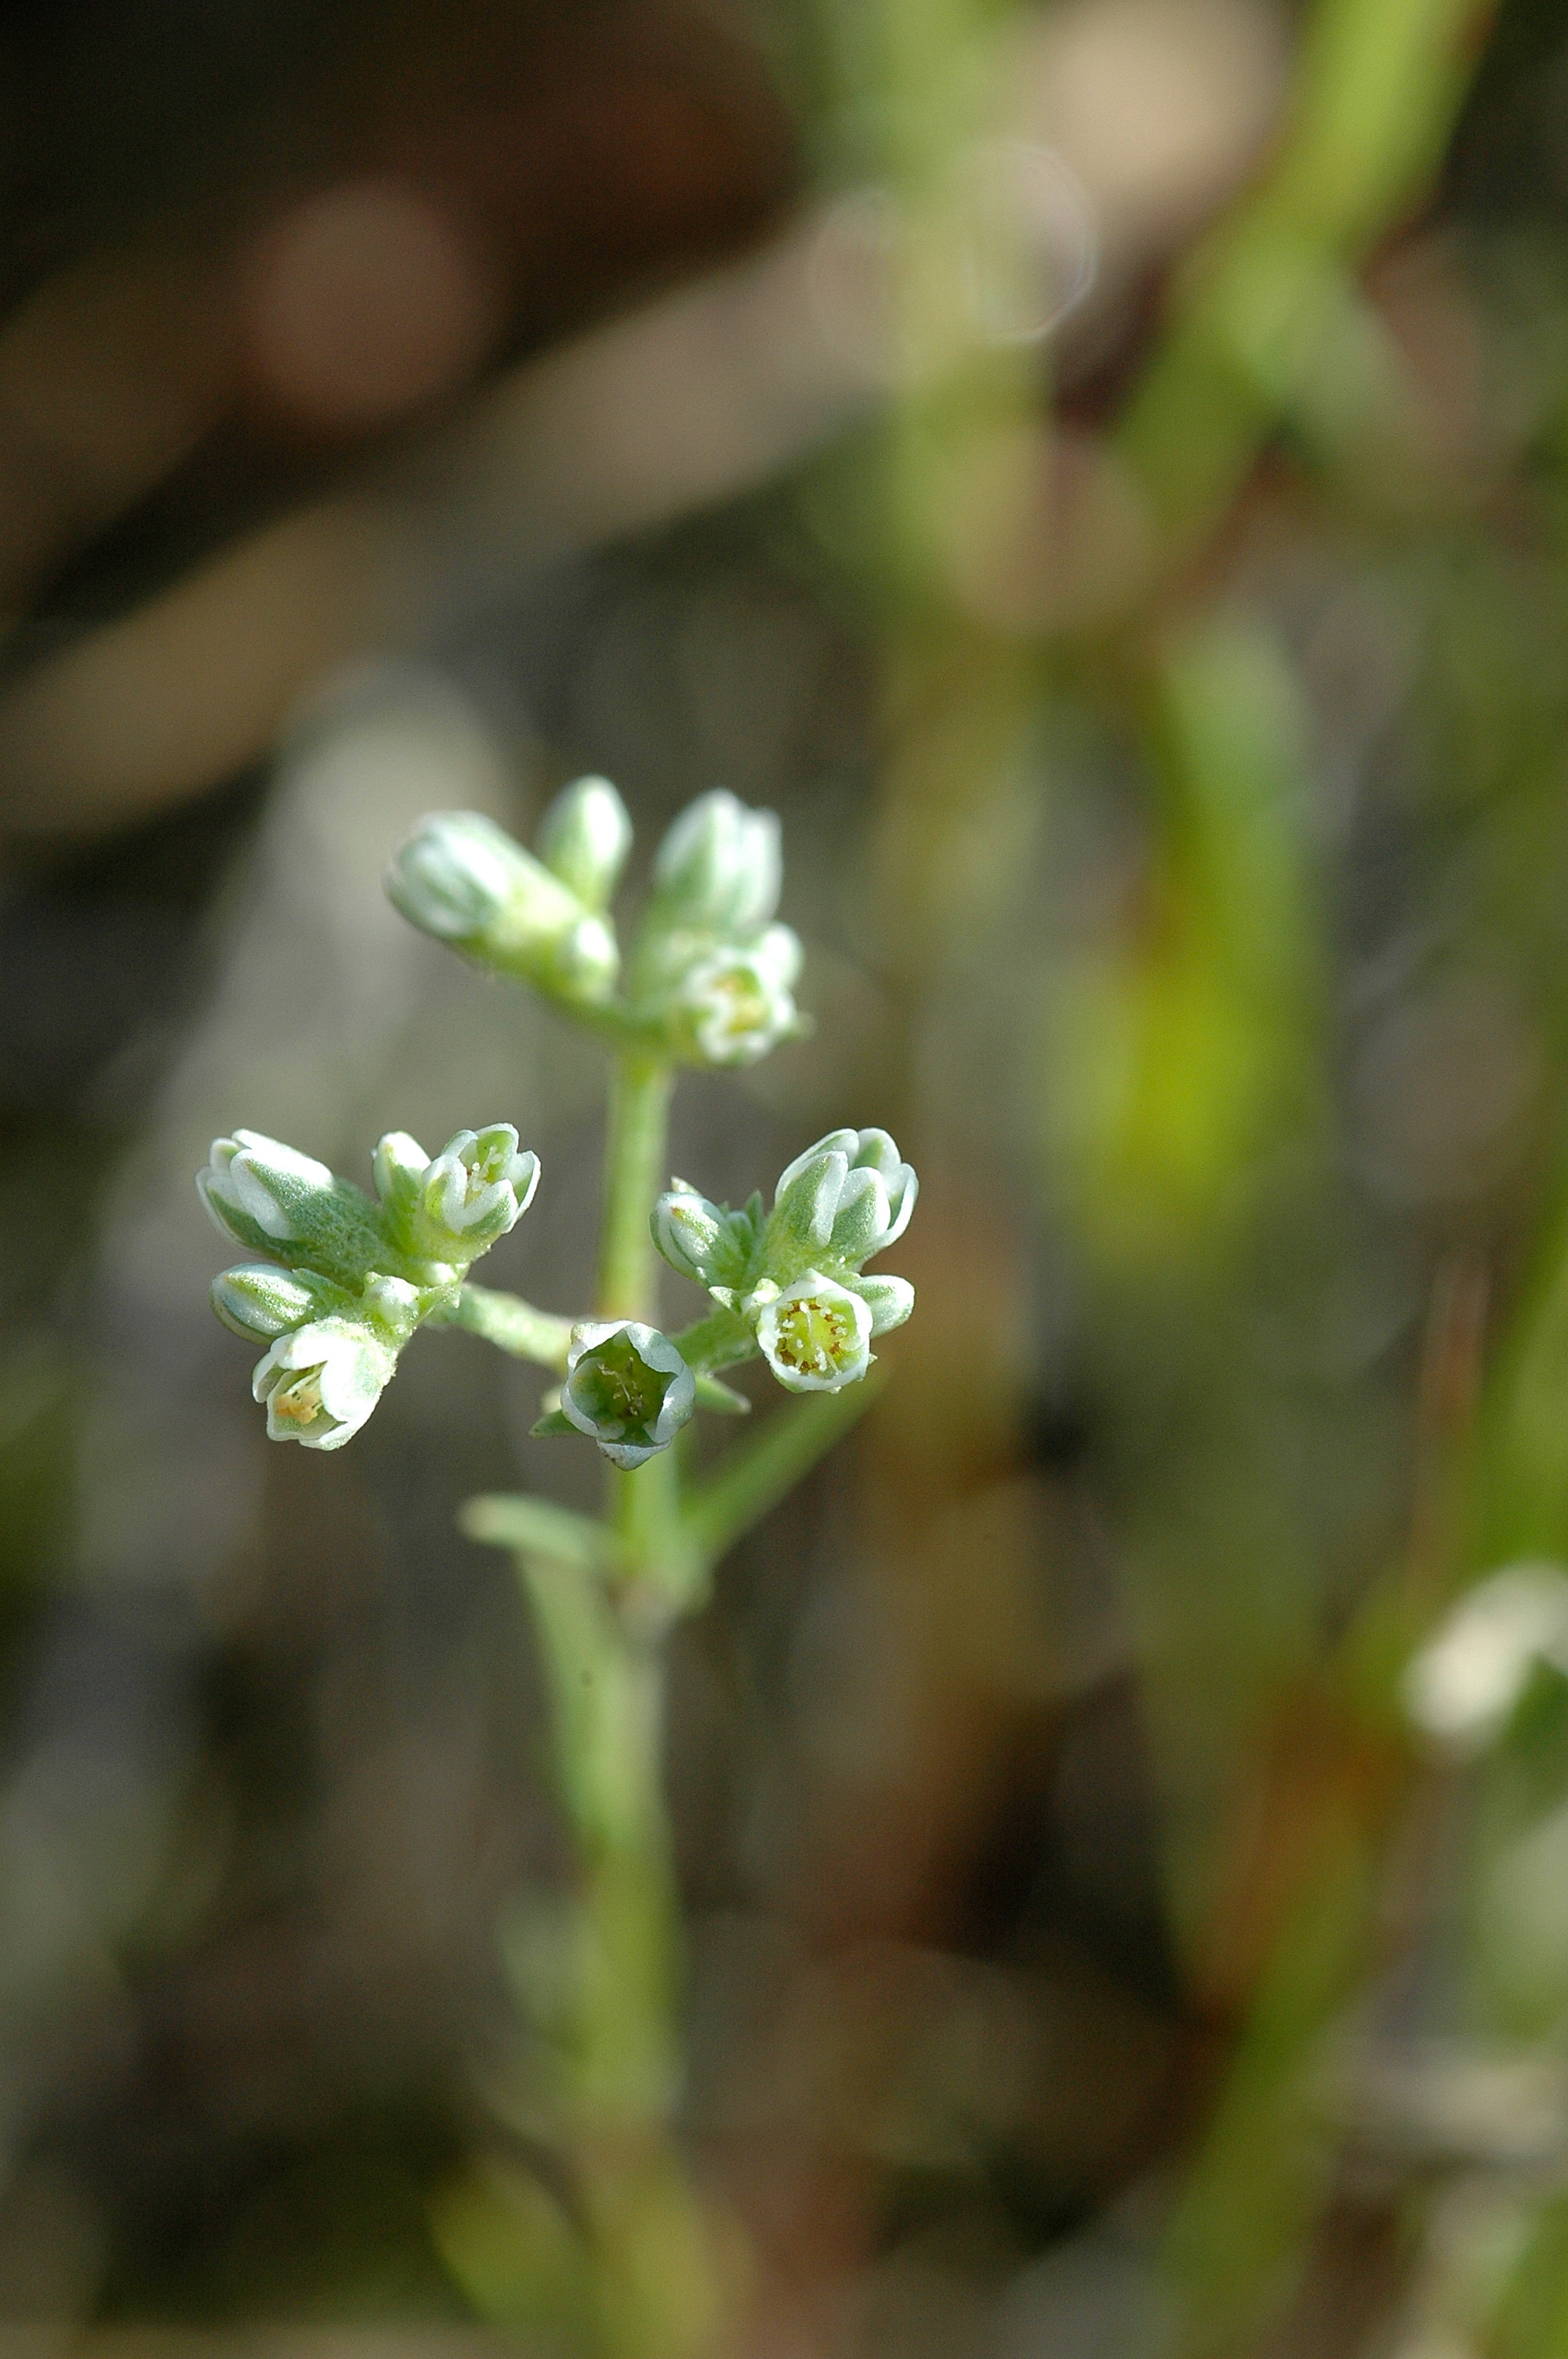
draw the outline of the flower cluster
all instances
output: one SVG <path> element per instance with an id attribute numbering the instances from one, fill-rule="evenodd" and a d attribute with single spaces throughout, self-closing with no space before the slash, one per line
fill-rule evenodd
<path id="1" fill-rule="evenodd" d="M 461 811 L 429 814 L 394 856 L 386 875 L 387 895 L 408 921 L 497 972 L 514 976 L 568 1002 L 594 1003 L 613 992 L 621 962 L 613 926 L 604 912 L 631 842 L 631 824 L 619 796 L 607 781 L 581 779 L 551 806 L 535 858 L 484 815 Z"/>
<path id="2" fill-rule="evenodd" d="M 712 1204 L 678 1180 L 655 1205 L 651 1228 L 659 1251 L 674 1268 L 706 1288 L 712 1299 L 741 1321 L 781 1384 L 796 1392 L 836 1391 L 863 1376 L 871 1360 L 871 1340 L 907 1320 L 914 1306 L 914 1287 L 894 1276 L 862 1276 L 861 1265 L 902 1237 L 914 1207 L 918 1180 L 886 1132 L 846 1129 L 828 1134 L 786 1168 L 778 1180 L 772 1213 L 765 1214 L 760 1194 L 739 1211 Z"/>
<path id="3" fill-rule="evenodd" d="M 654 888 L 638 939 L 631 977 L 637 1015 L 662 1029 L 675 1052 L 691 1062 L 721 1065 L 748 1065 L 804 1027 L 791 992 L 801 964 L 800 942 L 792 929 L 773 921 L 782 884 L 779 824 L 773 812 L 750 810 L 724 789 L 717 789 L 692 802 L 668 831 L 654 860 Z"/>
<path id="4" fill-rule="evenodd" d="M 749 810 L 722 788 L 702 796 L 676 819 L 655 854 L 651 895 L 637 932 L 625 993 L 617 995 L 622 956 L 609 906 L 632 844 L 631 822 L 613 786 L 587 777 L 566 789 L 546 812 L 532 853 L 481 814 L 451 811 L 427 816 L 391 862 L 386 886 L 395 905 L 413 923 L 497 973 L 511 975 L 685 1062 L 721 1066 L 748 1064 L 803 1028 L 792 993 L 802 961 L 795 932 L 773 920 L 781 886 L 779 825 L 774 813 Z"/>
<path id="5" fill-rule="evenodd" d="M 226 1236 L 270 1260 L 227 1269 L 212 1282 L 213 1310 L 232 1332 L 268 1346 L 254 1372 L 253 1393 L 266 1407 L 268 1435 L 321 1450 L 337 1450 L 362 1426 L 395 1370 L 398 1353 L 420 1323 L 449 1313 L 471 1262 L 514 1225 L 533 1196 L 538 1175 L 537 1157 L 519 1150 L 516 1130 L 499 1125 L 457 1134 L 433 1159 L 405 1134 L 388 1134 L 374 1152 L 378 1202 L 324 1165 L 265 1135 L 244 1129 L 214 1142 L 197 1187 L 215 1223 Z"/>

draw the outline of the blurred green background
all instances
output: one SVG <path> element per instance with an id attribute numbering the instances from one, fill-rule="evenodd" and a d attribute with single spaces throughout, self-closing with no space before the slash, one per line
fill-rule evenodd
<path id="1" fill-rule="evenodd" d="M 551 2183 L 527 2102 L 540 1947 L 569 1875 L 524 1606 L 503 1560 L 457 1537 L 460 1499 L 519 1482 L 582 1505 L 592 1469 L 527 1440 L 540 1379 L 434 1337 L 342 1457 L 270 1451 L 205 1289 L 221 1255 L 189 1186 L 210 1136 L 249 1123 L 361 1177 L 376 1133 L 515 1121 L 546 1180 L 495 1273 L 554 1310 L 585 1296 L 594 1251 L 600 1074 L 579 1043 L 399 925 L 379 894 L 385 852 L 427 808 L 479 807 L 521 831 L 580 771 L 614 778 L 648 847 L 676 808 L 714 783 L 779 811 L 816 1033 L 747 1076 L 682 1081 L 674 1168 L 735 1201 L 834 1124 L 888 1125 L 924 1180 L 901 1261 L 922 1298 L 867 1422 L 735 1556 L 676 1647 L 667 1763 L 690 1947 L 684 2136 L 738 2255 L 743 2359 L 1546 2359 L 1568 2352 L 1568 1687 L 1539 1661 L 1501 1728 L 1466 1752 L 1411 1724 L 1404 1671 L 1477 1578 L 1568 1559 L 1568 21 L 1544 0 L 471 0 L 17 3 L 0 10 L 0 2351 L 498 2350 L 442 2262 L 443 2202 L 475 2163 Z"/>

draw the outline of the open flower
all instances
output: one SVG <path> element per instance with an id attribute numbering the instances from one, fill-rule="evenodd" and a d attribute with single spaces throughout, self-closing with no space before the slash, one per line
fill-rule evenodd
<path id="1" fill-rule="evenodd" d="M 396 1349 L 358 1319 L 330 1317 L 309 1322 L 278 1337 L 256 1366 L 253 1379 L 253 1396 L 266 1406 L 268 1437 L 277 1440 L 296 1440 L 308 1448 L 330 1451 L 344 1445 L 365 1422 L 396 1368 Z"/>
<path id="2" fill-rule="evenodd" d="M 633 1470 L 667 1446 L 692 1414 L 696 1397 L 696 1378 L 673 1343 L 657 1330 L 637 1321 L 585 1322 L 575 1329 L 560 1397 L 561 1411 L 571 1424 L 591 1438 L 614 1465 Z"/>
<path id="3" fill-rule="evenodd" d="M 789 928 L 774 924 L 753 943 L 723 948 L 697 959 L 686 971 L 669 1001 L 669 1021 L 685 1053 L 711 1065 L 730 1066 L 751 1064 L 802 1027 L 791 986 L 798 974 L 801 959 L 799 940 Z"/>
<path id="4" fill-rule="evenodd" d="M 757 1320 L 757 1342 L 775 1376 L 788 1390 L 835 1392 L 864 1376 L 871 1360 L 870 1344 L 873 1330 L 872 1308 L 859 1295 L 816 1270 L 807 1270 L 787 1288 L 762 1303 Z"/>

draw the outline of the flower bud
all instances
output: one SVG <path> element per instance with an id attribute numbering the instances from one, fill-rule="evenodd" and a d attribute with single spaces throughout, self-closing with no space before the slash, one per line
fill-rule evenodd
<path id="1" fill-rule="evenodd" d="M 650 1216 L 650 1229 L 657 1250 L 677 1273 L 705 1286 L 715 1281 L 717 1256 L 725 1235 L 723 1211 L 680 1181 L 658 1199 Z"/>
<path id="2" fill-rule="evenodd" d="M 409 921 L 488 966 L 567 997 L 600 998 L 611 988 L 620 964 L 612 929 L 556 875 L 484 815 L 470 812 L 430 814 L 395 855 L 385 879 L 389 897 Z"/>
<path id="3" fill-rule="evenodd" d="M 373 1153 L 373 1174 L 386 1225 L 400 1245 L 411 1253 L 418 1250 L 415 1234 L 424 1179 L 432 1159 L 415 1138 L 404 1132 L 384 1134 Z"/>
<path id="4" fill-rule="evenodd" d="M 587 777 L 566 788 L 553 801 L 544 816 L 538 840 L 539 853 L 547 868 L 566 885 L 589 911 L 605 908 L 612 897 L 633 840 L 633 825 L 623 801 L 613 786 L 600 777 Z"/>
<path id="5" fill-rule="evenodd" d="M 835 1392 L 864 1376 L 871 1362 L 870 1343 L 873 1329 L 872 1308 L 859 1295 L 812 1268 L 762 1306 L 757 1320 L 757 1343 L 779 1383 L 795 1392 Z"/>
<path id="6" fill-rule="evenodd" d="M 742 1289 L 750 1279 L 762 1225 L 762 1205 L 759 1195 L 739 1211 L 714 1205 L 679 1179 L 657 1201 L 650 1217 L 651 1233 L 661 1255 L 677 1272 L 713 1290 Z"/>
<path id="7" fill-rule="evenodd" d="M 461 1266 L 470 1263 L 514 1227 L 531 1201 L 538 1180 L 538 1157 L 530 1151 L 519 1151 L 518 1136 L 512 1125 L 457 1133 L 421 1175 L 419 1184 L 419 1240 L 432 1258 Z"/>
<path id="8" fill-rule="evenodd" d="M 596 1440 L 603 1454 L 622 1470 L 634 1470 L 668 1445 L 694 1412 L 697 1381 L 674 1343 L 658 1331 L 637 1321 L 585 1322 L 575 1330 L 560 1398 L 560 1411 L 573 1426 Z"/>
<path id="9" fill-rule="evenodd" d="M 893 1276 L 876 1275 L 869 1277 L 855 1277 L 851 1288 L 866 1303 L 871 1313 L 871 1333 L 874 1338 L 903 1323 L 911 1315 L 914 1302 L 914 1288 L 909 1281 Z"/>
<path id="10" fill-rule="evenodd" d="M 780 1180 L 769 1228 L 770 1263 L 787 1261 L 791 1254 L 811 1256 L 827 1252 L 849 1168 L 848 1155 L 839 1141 L 854 1142 L 856 1134 L 834 1133 L 786 1168 Z"/>
<path id="11" fill-rule="evenodd" d="M 212 1143 L 209 1162 L 196 1180 L 203 1202 L 219 1228 L 242 1245 L 295 1267 L 307 1266 L 354 1289 L 385 1256 L 385 1241 L 369 1200 L 350 1182 L 337 1178 L 325 1165 L 261 1134 L 243 1129 Z"/>
<path id="12" fill-rule="evenodd" d="M 792 1249 L 825 1255 L 852 1268 L 902 1237 L 914 1209 L 919 1185 L 912 1167 L 900 1159 L 893 1140 L 882 1130 L 831 1132 L 786 1168 L 778 1183 L 770 1245 L 770 1262 L 786 1266 Z"/>
<path id="13" fill-rule="evenodd" d="M 306 1447 L 328 1451 L 343 1446 L 364 1423 L 395 1370 L 396 1351 L 356 1319 L 334 1316 L 307 1323 L 277 1338 L 254 1371 L 253 1396 L 266 1407 L 269 1439 L 297 1441 Z"/>
<path id="14" fill-rule="evenodd" d="M 779 820 L 773 811 L 750 810 L 725 789 L 715 789 L 694 801 L 681 813 L 664 838 L 655 859 L 652 922 L 658 927 L 682 926 L 745 939 L 767 926 L 777 906 L 782 880 Z"/>
<path id="15" fill-rule="evenodd" d="M 213 1278 L 210 1296 L 214 1311 L 222 1325 L 245 1340 L 269 1342 L 320 1314 L 350 1307 L 352 1297 L 311 1271 L 290 1272 L 269 1264 L 232 1267 Z"/>

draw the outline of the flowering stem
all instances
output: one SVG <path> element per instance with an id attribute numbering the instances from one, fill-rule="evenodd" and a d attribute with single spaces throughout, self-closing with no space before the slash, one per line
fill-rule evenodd
<path id="1" fill-rule="evenodd" d="M 665 1179 L 668 1112 L 674 1074 L 668 1062 L 642 1049 L 624 1049 L 615 1060 L 611 1086 L 604 1180 L 604 1206 L 599 1286 L 599 1313 L 602 1319 L 631 1319 L 656 1325 L 656 1257 L 649 1228 L 649 1214 Z"/>

